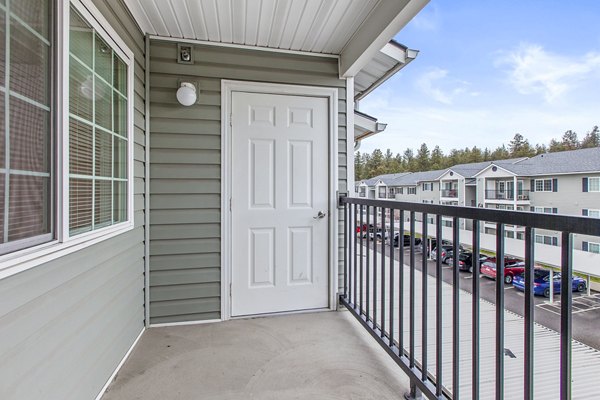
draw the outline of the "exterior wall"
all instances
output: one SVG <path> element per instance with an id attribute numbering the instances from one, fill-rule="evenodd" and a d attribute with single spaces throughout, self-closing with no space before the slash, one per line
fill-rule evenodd
<path id="1" fill-rule="evenodd" d="M 131 231 L 74 253 L 0 280 L 0 396 L 2 400 L 22 399 L 92 399 L 96 397 L 115 369 L 144 327 L 144 211 L 144 67 L 145 63 L 144 38 L 120 1 L 93 0 L 95 4 L 116 31 L 135 54 L 135 228 Z"/>
<path id="2" fill-rule="evenodd" d="M 571 175 L 539 176 L 531 177 L 531 180 L 540 179 L 548 179 L 557 178 L 558 192 L 534 192 L 530 193 L 530 207 L 548 207 L 557 208 L 558 214 L 582 216 L 582 209 L 600 209 L 600 192 L 583 192 L 582 187 L 582 178 L 587 177 L 598 177 L 600 174 L 569 174 Z M 582 241 L 586 241 L 599 242 L 599 238 L 576 235 L 574 239 L 574 249 L 581 249 Z M 561 237 L 555 232 L 538 231 L 541 236 L 542 234 Z"/>
<path id="3" fill-rule="evenodd" d="M 195 65 L 188 65 L 176 63 L 176 43 L 154 40 L 151 44 L 151 99 L 150 246 L 150 323 L 161 323 L 216 319 L 220 318 L 221 292 L 220 240 L 221 112 L 221 79 L 333 87 L 339 88 L 338 142 L 339 190 L 346 191 L 347 162 L 346 149 L 346 100 L 345 81 L 339 79 L 336 59 L 211 46 L 195 45 L 194 50 Z M 195 82 L 199 85 L 199 104 L 184 108 L 177 103 L 175 95 L 178 83 L 182 78 Z M 339 223 L 339 244 L 343 246 L 343 224 Z M 340 265 L 343 265 L 343 247 L 338 249 Z"/>

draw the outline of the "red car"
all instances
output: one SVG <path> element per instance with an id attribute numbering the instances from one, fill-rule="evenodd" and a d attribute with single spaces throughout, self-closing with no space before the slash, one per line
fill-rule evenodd
<path id="1" fill-rule="evenodd" d="M 504 282 L 507 284 L 511 284 L 513 280 L 514 276 L 519 275 L 524 273 L 524 269 L 525 265 L 524 261 L 518 259 L 506 257 L 504 261 L 505 266 L 504 269 Z M 480 272 L 487 277 L 492 279 L 496 279 L 496 258 L 490 258 L 481 264 L 480 268 Z"/>

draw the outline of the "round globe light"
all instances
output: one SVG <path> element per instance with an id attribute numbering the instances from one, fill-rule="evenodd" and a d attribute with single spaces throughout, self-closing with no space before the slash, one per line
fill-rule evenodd
<path id="1" fill-rule="evenodd" d="M 196 102 L 197 98 L 197 94 L 195 85 L 191 83 L 187 82 L 182 82 L 180 87 L 177 91 L 176 95 L 178 102 L 184 106 L 191 106 Z"/>

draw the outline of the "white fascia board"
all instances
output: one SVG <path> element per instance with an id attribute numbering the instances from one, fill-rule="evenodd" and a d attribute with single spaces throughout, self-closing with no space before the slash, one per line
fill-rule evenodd
<path id="1" fill-rule="evenodd" d="M 460 174 L 459 174 L 451 169 L 448 170 L 438 178 L 441 182 L 441 180 L 446 180 L 448 177 L 448 180 L 456 180 L 460 178 L 464 178 L 462 179 L 466 178 Z M 453 176 L 449 176 L 450 172 L 453 172 L 454 174 Z"/>
<path id="2" fill-rule="evenodd" d="M 428 0 L 382 0 L 375 8 L 348 42 L 340 54 L 339 67 L 339 73 L 340 77 L 355 76 L 375 55 L 379 51 L 430 1 Z"/>
<path id="3" fill-rule="evenodd" d="M 504 171 L 512 177 L 512 176 L 516 176 L 518 175 L 496 164 L 493 163 L 488 166 L 484 168 L 472 177 L 475 178 L 482 174 L 490 169 L 495 166 L 496 167 Z"/>

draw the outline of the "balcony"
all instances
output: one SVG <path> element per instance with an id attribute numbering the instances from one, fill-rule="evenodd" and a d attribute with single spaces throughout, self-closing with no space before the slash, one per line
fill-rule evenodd
<path id="1" fill-rule="evenodd" d="M 441 197 L 448 198 L 458 198 L 458 190 L 456 189 L 443 189 L 441 192 Z"/>
<path id="2" fill-rule="evenodd" d="M 485 190 L 485 200 L 515 200 L 515 191 L 511 190 L 500 191 L 498 190 Z M 529 190 L 517 190 L 516 193 L 516 201 L 529 201 Z"/>

